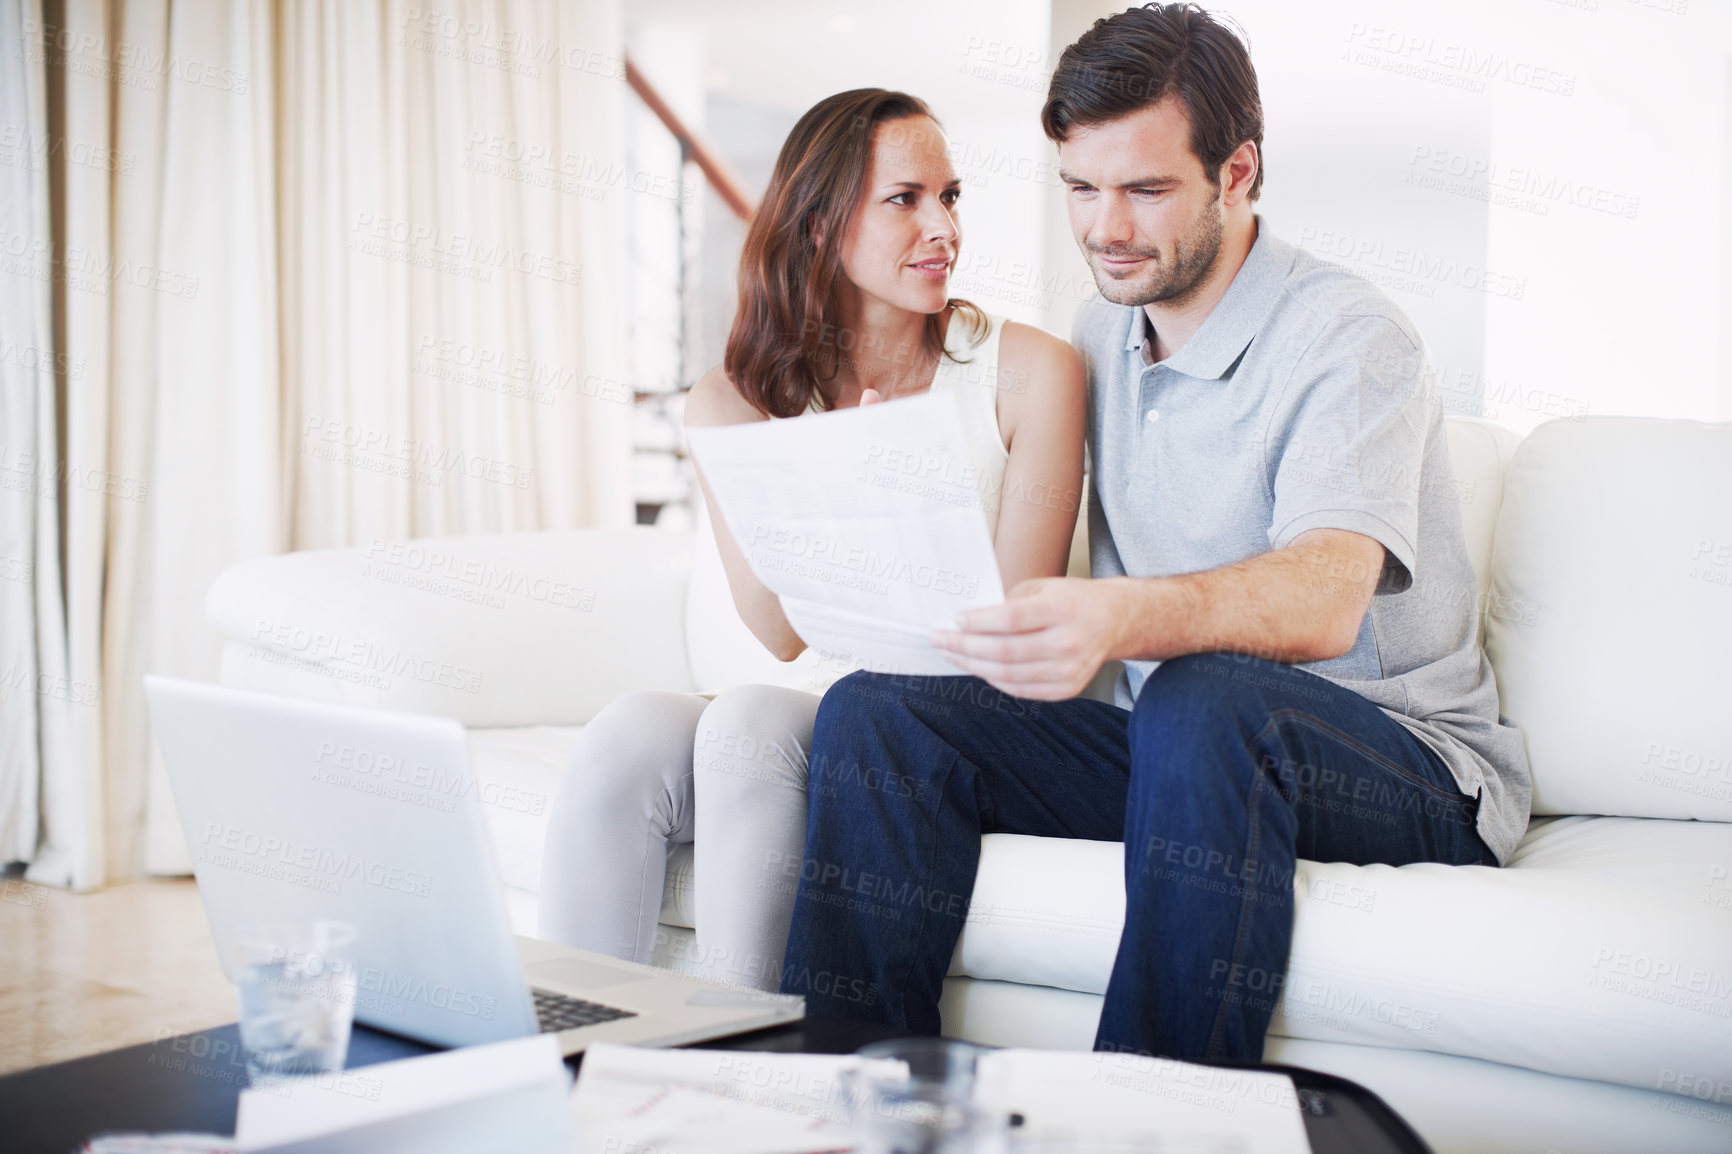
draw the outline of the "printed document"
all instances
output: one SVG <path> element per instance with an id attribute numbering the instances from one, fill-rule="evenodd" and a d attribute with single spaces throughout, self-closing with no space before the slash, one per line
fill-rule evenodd
<path id="1" fill-rule="evenodd" d="M 990 1052 L 982 1058 L 973 1097 L 976 1104 L 1004 1116 L 1009 1126 L 1005 1154 L 1058 1154 L 1071 1151 L 1164 1152 L 1171 1154 L 1311 1154 L 1293 1080 L 1281 1072 L 1222 1068 L 1134 1055 L 1007 1049 Z M 856 1150 L 857 1137 L 849 1118 L 861 1104 L 844 1080 L 864 1060 L 860 1057 L 735 1051 L 645 1049 L 601 1043 L 587 1051 L 571 1100 L 581 1154 L 805 1154 Z"/>
<path id="2" fill-rule="evenodd" d="M 970 462 L 954 395 L 930 394 L 796 419 L 687 430 L 689 444 L 726 524 L 757 577 L 777 595 L 792 628 L 815 651 L 874 671 L 924 675 L 962 675 L 928 640 L 933 629 L 952 628 L 957 611 L 1003 602 L 1004 593 L 984 510 L 997 499 Z"/>

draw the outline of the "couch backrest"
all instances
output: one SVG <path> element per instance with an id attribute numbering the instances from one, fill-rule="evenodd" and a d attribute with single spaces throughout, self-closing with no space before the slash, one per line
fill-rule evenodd
<path id="1" fill-rule="evenodd" d="M 1512 431 L 1480 419 L 1456 417 L 1446 420 L 1446 434 L 1458 491 L 1463 530 L 1467 549 L 1478 583 L 1480 606 L 1484 606 L 1490 581 L 1492 545 L 1506 471 L 1521 438 Z"/>
<path id="2" fill-rule="evenodd" d="M 1535 430 L 1517 449 L 1506 476 L 1494 543 L 1485 644 L 1497 673 L 1503 712 L 1525 732 L 1533 773 L 1535 814 L 1597 814 L 1732 821 L 1732 424 L 1626 418 L 1556 420 Z"/>

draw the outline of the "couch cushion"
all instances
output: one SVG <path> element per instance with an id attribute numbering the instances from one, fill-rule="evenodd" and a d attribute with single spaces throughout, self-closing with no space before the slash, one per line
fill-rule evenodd
<path id="1" fill-rule="evenodd" d="M 1504 715 L 1523 729 L 1532 765 L 1534 814 L 1610 814 L 1732 821 L 1732 476 L 1732 424 L 1592 417 L 1544 424 L 1520 444 L 1508 472 L 1494 546 L 1486 647 L 1496 671 Z"/>
<path id="2" fill-rule="evenodd" d="M 679 605 L 689 578 L 691 535 L 642 527 L 538 533 L 481 534 L 286 554 L 241 562 L 222 572 L 206 596 L 206 615 L 228 641 L 221 673 L 223 684 L 374 707 L 447 716 L 474 728 L 582 723 L 619 694 L 638 689 L 690 689 Z"/>
<path id="3" fill-rule="evenodd" d="M 473 729 L 468 732 L 470 751 L 478 782 L 478 793 L 486 826 L 493 841 L 502 884 L 515 890 L 538 894 L 542 858 L 553 800 L 564 768 L 582 726 L 536 726 L 506 729 Z"/>
<path id="4" fill-rule="evenodd" d="M 1299 863 L 1293 952 L 1271 1032 L 1287 1036 L 1443 1052 L 1650 1089 L 1676 1089 L 1680 1076 L 1732 1083 L 1732 824 L 1579 817 L 1536 821 L 1505 868 Z M 967 922 L 950 973 L 1098 993 L 1107 985 L 1123 915 L 1122 845 L 989 834 Z"/>

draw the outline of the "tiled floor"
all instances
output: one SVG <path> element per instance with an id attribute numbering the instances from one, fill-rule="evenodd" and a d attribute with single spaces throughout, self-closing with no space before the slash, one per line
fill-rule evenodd
<path id="1" fill-rule="evenodd" d="M 234 1021 L 234 993 L 222 974 L 196 888 L 191 880 L 158 880 L 121 885 L 82 895 L 8 879 L 0 880 L 0 1074 Z"/>

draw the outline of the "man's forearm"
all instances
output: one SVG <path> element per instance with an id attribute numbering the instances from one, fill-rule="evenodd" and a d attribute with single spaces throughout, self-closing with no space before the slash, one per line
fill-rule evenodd
<path id="1" fill-rule="evenodd" d="M 1381 572 L 1383 549 L 1369 538 L 1337 529 L 1304 534 L 1289 547 L 1218 569 L 1175 577 L 1110 579 L 1107 593 L 1115 602 L 1123 628 L 1111 655 L 1120 659 L 1163 660 L 1193 653 L 1221 651 L 1249 653 L 1283 663 L 1305 663 L 1338 657 L 1351 649 Z"/>

